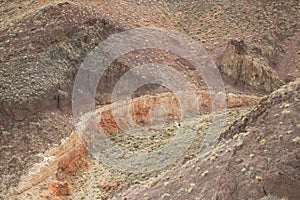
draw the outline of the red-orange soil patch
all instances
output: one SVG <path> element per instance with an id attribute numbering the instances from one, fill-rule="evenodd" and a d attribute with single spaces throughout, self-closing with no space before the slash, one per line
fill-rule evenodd
<path id="1" fill-rule="evenodd" d="M 63 182 L 57 181 L 55 182 L 50 184 L 49 187 L 49 192 L 54 195 L 57 196 L 61 197 L 62 196 L 67 196 L 71 194 L 70 190 L 69 183 L 65 181 Z"/>
<path id="2" fill-rule="evenodd" d="M 77 148 L 73 150 L 67 155 L 58 162 L 58 166 L 57 179 L 59 180 L 65 175 L 69 175 L 74 176 L 79 169 L 82 169 L 87 168 L 88 165 L 86 155 L 86 149 L 83 144 L 80 144 Z"/>

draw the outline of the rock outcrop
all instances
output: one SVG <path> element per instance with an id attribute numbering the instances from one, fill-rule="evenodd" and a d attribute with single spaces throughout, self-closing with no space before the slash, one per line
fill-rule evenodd
<path id="1" fill-rule="evenodd" d="M 101 108 L 97 110 L 97 114 L 102 117 L 99 126 L 108 134 L 116 134 L 119 130 L 118 124 L 123 126 L 123 128 L 128 127 L 126 120 L 130 118 L 137 124 L 148 124 L 154 119 L 151 119 L 151 109 L 156 105 L 165 111 L 161 113 L 156 113 L 155 120 L 162 121 L 166 119 L 173 119 L 178 118 L 183 115 L 183 111 L 180 107 L 181 103 L 178 99 L 175 93 L 162 93 L 155 95 L 146 95 L 132 100 L 128 102 L 125 101 L 121 103 L 117 104 L 112 104 Z M 198 108 L 200 113 L 205 114 L 219 111 L 219 109 L 228 108 L 235 108 L 245 106 L 252 106 L 256 105 L 261 101 L 261 97 L 242 94 L 238 94 L 230 93 L 226 94 L 226 105 L 223 107 L 217 108 L 213 111 L 211 107 L 212 103 L 212 95 L 218 95 L 213 92 L 206 91 L 202 91 L 197 95 L 198 103 Z M 188 116 L 192 116 L 195 114 L 194 107 L 190 106 L 184 110 Z M 192 102 L 193 96 L 189 94 L 186 94 L 184 99 L 188 102 Z M 222 104 L 222 100 L 219 100 L 219 102 L 215 102 L 216 105 Z M 115 122 L 114 116 L 115 114 L 118 120 L 118 123 Z M 113 110 L 117 110 L 120 112 L 113 113 Z M 130 114 L 126 111 L 130 109 Z"/>
<path id="2" fill-rule="evenodd" d="M 255 54 L 251 53 L 251 50 L 246 45 L 243 40 L 239 41 L 235 40 L 230 40 L 224 52 L 222 60 L 222 66 L 221 68 L 222 72 L 231 78 L 237 83 L 240 83 L 255 88 L 255 89 L 269 93 L 279 88 L 283 83 L 279 78 L 275 71 L 270 67 L 268 66 L 267 61 L 262 58 L 257 57 Z"/>
<path id="3" fill-rule="evenodd" d="M 84 156 L 85 152 L 78 136 L 74 131 L 70 137 L 62 141 L 61 145 L 55 148 L 48 151 L 43 155 L 44 159 L 42 163 L 37 163 L 29 170 L 28 174 L 24 174 L 20 179 L 19 185 L 11 190 L 11 194 L 19 194 L 27 190 L 36 185 L 48 177 L 54 172 L 58 170 L 59 175 L 61 176 L 63 171 L 66 173 L 74 173 L 79 168 L 86 166 Z"/>

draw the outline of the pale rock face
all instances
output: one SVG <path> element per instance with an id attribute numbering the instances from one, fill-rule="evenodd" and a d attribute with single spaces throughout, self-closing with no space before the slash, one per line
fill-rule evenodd
<path id="1" fill-rule="evenodd" d="M 272 68 L 268 66 L 267 61 L 261 58 L 257 58 L 254 54 L 251 54 L 248 48 L 243 41 L 230 40 L 224 52 L 222 60 L 222 66 L 221 71 L 225 74 L 236 81 L 247 85 L 259 90 L 266 92 L 271 92 L 279 88 L 283 83 L 279 78 L 276 72 Z"/>

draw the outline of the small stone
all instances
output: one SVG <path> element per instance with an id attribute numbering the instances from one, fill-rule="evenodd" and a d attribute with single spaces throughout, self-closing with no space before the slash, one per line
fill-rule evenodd
<path id="1" fill-rule="evenodd" d="M 241 170 L 241 172 L 245 172 L 246 170 L 246 168 L 244 166 Z"/>
<path id="2" fill-rule="evenodd" d="M 278 136 L 279 140 L 282 140 L 283 139 L 283 135 L 281 134 Z"/>
<path id="3" fill-rule="evenodd" d="M 254 158 L 255 154 L 250 154 L 249 156 L 252 160 Z"/>
<path id="4" fill-rule="evenodd" d="M 167 180 L 164 184 L 165 188 L 166 187 L 170 184 L 169 183 Z"/>

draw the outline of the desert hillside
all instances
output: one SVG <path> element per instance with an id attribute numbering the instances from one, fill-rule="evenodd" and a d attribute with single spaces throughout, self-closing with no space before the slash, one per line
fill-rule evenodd
<path id="1" fill-rule="evenodd" d="M 274 200 L 279 199 L 300 200 L 300 124 L 299 120 L 300 106 L 300 5 L 298 0 L 258 1 L 240 0 L 99 0 L 2 0 L 0 7 L 0 199 L 55 199 L 164 199 Z M 130 153 L 124 155 L 115 147 L 120 147 Z M 101 141 L 107 141 L 109 145 L 103 147 Z M 144 161 L 135 165 L 136 158 Z M 157 157 L 146 157 L 158 152 Z M 108 67 L 101 72 L 106 63 Z"/>

